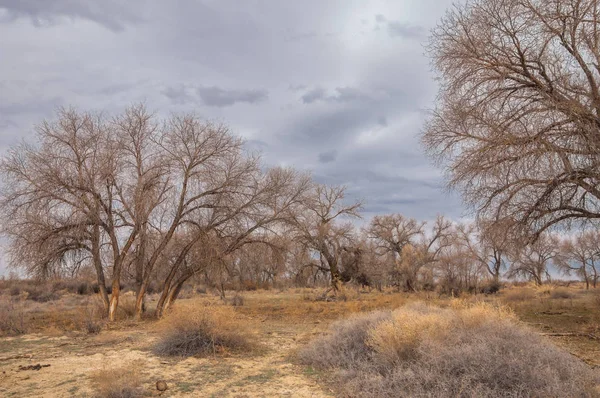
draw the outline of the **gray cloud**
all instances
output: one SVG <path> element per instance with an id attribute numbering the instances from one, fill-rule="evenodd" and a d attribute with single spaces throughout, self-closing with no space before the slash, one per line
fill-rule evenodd
<path id="1" fill-rule="evenodd" d="M 388 125 L 387 118 L 384 116 L 380 116 L 377 118 L 377 122 L 380 126 L 384 127 L 387 127 Z"/>
<path id="2" fill-rule="evenodd" d="M 326 93 L 324 89 L 322 88 L 315 88 L 305 93 L 301 98 L 304 104 L 310 104 L 316 101 L 324 99 Z"/>
<path id="3" fill-rule="evenodd" d="M 310 104 L 318 101 L 339 102 L 364 101 L 374 100 L 370 95 L 354 87 L 339 87 L 335 88 L 335 93 L 329 96 L 324 88 L 317 87 L 305 93 L 301 98 L 304 104 Z"/>
<path id="4" fill-rule="evenodd" d="M 233 105 L 236 103 L 245 103 L 254 104 L 268 100 L 268 91 L 260 89 L 242 90 L 228 90 L 213 86 L 209 87 L 203 86 L 198 88 L 197 89 L 197 93 L 205 105 L 213 107 L 225 107 Z"/>
<path id="5" fill-rule="evenodd" d="M 408 39 L 420 39 L 426 35 L 427 31 L 424 27 L 403 22 L 399 21 L 389 20 L 382 14 L 378 14 L 374 17 L 377 24 L 382 24 L 386 25 L 388 32 L 391 37 L 400 37 Z"/>
<path id="6" fill-rule="evenodd" d="M 182 85 L 176 87 L 168 87 L 162 90 L 162 94 L 168 98 L 174 103 L 179 105 L 187 103 L 196 101 L 195 97 L 188 93 L 186 87 Z"/>
<path id="7" fill-rule="evenodd" d="M 333 151 L 324 152 L 319 154 L 318 157 L 319 162 L 324 163 L 330 163 L 335 161 L 338 155 L 337 151 L 335 150 L 331 150 Z"/>
<path id="8" fill-rule="evenodd" d="M 129 3 L 130 7 L 136 1 L 122 2 L 123 1 L 109 0 L 97 1 L 93 0 L 0 0 L 0 9 L 6 9 L 7 15 L 4 22 L 24 17 L 29 17 L 35 27 L 57 24 L 61 19 L 65 18 L 91 20 L 113 31 L 120 31 L 124 30 L 127 24 L 141 21 L 138 13 L 123 5 Z"/>

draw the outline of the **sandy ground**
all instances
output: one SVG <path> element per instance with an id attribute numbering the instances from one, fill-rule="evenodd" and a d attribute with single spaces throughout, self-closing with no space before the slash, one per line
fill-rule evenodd
<path id="1" fill-rule="evenodd" d="M 301 342 L 306 340 L 318 330 L 318 325 L 299 326 L 276 322 L 262 327 L 259 338 L 264 349 L 253 355 L 200 358 L 191 358 L 180 360 L 161 358 L 152 354 L 149 349 L 156 336 L 155 332 L 139 329 L 103 332 L 97 336 L 74 335 L 53 337 L 42 335 L 31 335 L 0 339 L 0 396 L 11 397 L 97 397 L 90 375 L 97 371 L 113 367 L 134 366 L 140 369 L 142 384 L 147 396 L 178 397 L 182 396 L 219 397 L 332 397 L 331 393 L 319 386 L 317 378 L 310 370 L 294 364 L 291 357 Z M 168 390 L 162 393 L 156 390 L 156 383 L 159 379 L 167 382 Z M 20 366 L 37 365 L 51 365 L 37 370 L 19 370 Z"/>

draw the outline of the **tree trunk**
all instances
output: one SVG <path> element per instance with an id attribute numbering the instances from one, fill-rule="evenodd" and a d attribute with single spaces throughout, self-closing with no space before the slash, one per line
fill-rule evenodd
<path id="1" fill-rule="evenodd" d="M 148 283 L 148 279 L 142 281 L 141 285 L 138 288 L 136 294 L 136 300 L 135 307 L 134 320 L 140 320 L 144 311 L 144 306 L 145 294 L 147 289 Z"/>
<path id="2" fill-rule="evenodd" d="M 174 302 L 177 298 L 184 284 L 191 275 L 192 274 L 186 274 L 181 277 L 173 284 L 166 285 L 163 289 L 161 296 L 158 301 L 155 316 L 160 319 L 168 309 L 172 306 Z"/>
<path id="3" fill-rule="evenodd" d="M 114 322 L 116 319 L 116 311 L 118 307 L 119 298 L 120 292 L 120 283 L 121 263 L 120 259 L 117 259 L 113 267 L 113 274 L 112 289 L 110 301 L 109 305 L 108 318 L 110 322 Z"/>
<path id="4" fill-rule="evenodd" d="M 118 304 L 120 292 L 119 280 L 114 280 L 112 286 L 112 291 L 109 306 L 109 310 L 108 315 L 109 321 L 114 322 L 116 319 L 116 311 L 118 307 Z"/>
<path id="5" fill-rule="evenodd" d="M 93 262 L 96 273 L 100 296 L 103 302 L 105 314 L 103 315 L 108 315 L 109 309 L 109 299 L 106 287 L 106 283 L 100 252 L 100 231 L 99 226 L 95 225 L 93 230 L 92 239 L 92 254 Z"/>

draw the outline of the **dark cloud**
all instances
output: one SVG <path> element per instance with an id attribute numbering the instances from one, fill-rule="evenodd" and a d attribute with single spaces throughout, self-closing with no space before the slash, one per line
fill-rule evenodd
<path id="1" fill-rule="evenodd" d="M 330 163 L 335 161 L 338 155 L 337 151 L 335 150 L 331 150 L 333 151 L 324 152 L 319 154 L 318 157 L 319 162 L 324 163 Z"/>
<path id="2" fill-rule="evenodd" d="M 181 105 L 190 102 L 194 102 L 197 100 L 193 96 L 189 94 L 185 86 L 181 85 L 177 87 L 168 87 L 162 90 L 162 94 L 171 100 L 173 103 Z"/>
<path id="3" fill-rule="evenodd" d="M 205 105 L 213 107 L 225 107 L 234 105 L 236 103 L 245 103 L 254 104 L 268 100 L 268 91 L 260 89 L 242 90 L 232 89 L 234 90 L 228 90 L 213 86 L 209 87 L 203 86 L 196 89 L 200 98 Z"/>

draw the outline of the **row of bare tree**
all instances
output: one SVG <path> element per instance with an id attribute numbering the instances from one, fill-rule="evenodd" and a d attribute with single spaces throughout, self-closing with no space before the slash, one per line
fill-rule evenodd
<path id="1" fill-rule="evenodd" d="M 522 247 L 509 242 L 509 229 L 496 222 L 478 226 L 456 225 L 441 217 L 429 225 L 397 214 L 374 217 L 368 226 L 359 230 L 351 221 L 360 217 L 361 203 L 344 201 L 345 188 L 314 183 L 309 175 L 287 168 L 265 168 L 258 156 L 245 150 L 243 141 L 222 125 L 206 122 L 193 115 L 174 115 L 163 121 L 138 104 L 113 117 L 67 109 L 60 111 L 54 121 L 43 122 L 37 129 L 37 143 L 14 146 L 0 163 L 3 179 L 1 208 L 4 218 L 2 233 L 9 238 L 10 263 L 37 277 L 73 275 L 83 268 L 93 269 L 109 319 L 114 321 L 123 281 L 131 281 L 135 285 L 137 318 L 144 312 L 144 301 L 151 283 L 160 291 L 156 312 L 159 317 L 172 305 L 186 283 L 195 277 L 222 288 L 233 280 L 273 284 L 281 279 L 303 284 L 327 281 L 334 295 L 343 283 L 352 281 L 366 285 L 394 285 L 411 292 L 441 283 L 450 290 L 477 288 L 485 278 L 498 283 L 503 269 L 510 263 L 508 276 L 526 276 L 541 284 L 548 262 L 552 260 L 566 272 L 576 272 L 589 284 L 596 285 L 597 235 L 590 233 L 559 245 L 550 237 Z"/>

